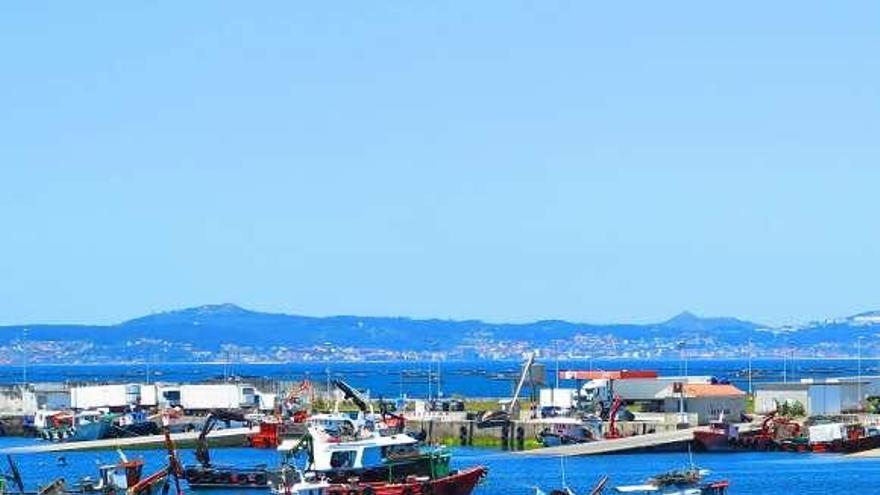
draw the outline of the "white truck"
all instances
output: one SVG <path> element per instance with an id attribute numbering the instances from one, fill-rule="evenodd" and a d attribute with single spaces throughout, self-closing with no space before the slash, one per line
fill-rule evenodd
<path id="1" fill-rule="evenodd" d="M 167 405 L 179 406 L 186 411 L 206 411 L 216 409 L 250 409 L 267 411 L 274 408 L 275 394 L 263 394 L 250 384 L 187 384 L 176 387 L 177 394 L 168 394 L 172 391 L 166 388 L 161 393 L 167 402 L 169 396 L 177 395 L 175 402 Z"/>
<path id="2" fill-rule="evenodd" d="M 86 410 L 102 408 L 117 409 L 123 409 L 131 405 L 146 407 L 156 406 L 155 386 L 151 385 L 133 384 L 111 384 L 109 385 L 97 385 L 75 386 L 70 389 L 70 404 L 73 409 L 80 410 Z"/>

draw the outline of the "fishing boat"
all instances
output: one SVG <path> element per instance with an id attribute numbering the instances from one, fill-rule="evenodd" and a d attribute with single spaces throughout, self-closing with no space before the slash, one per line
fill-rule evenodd
<path id="1" fill-rule="evenodd" d="M 99 475 L 97 479 L 86 477 L 69 487 L 63 478 L 57 478 L 41 487 L 35 492 L 26 492 L 18 467 L 11 456 L 6 456 L 11 473 L 0 476 L 3 481 L 10 480 L 18 491 L 9 491 L 4 489 L 1 493 L 20 495 L 30 494 L 45 495 L 81 495 L 90 494 L 113 495 L 169 495 L 173 486 L 177 495 L 182 495 L 180 480 L 182 470 L 177 455 L 176 448 L 171 438 L 167 423 L 163 421 L 163 431 L 168 460 L 166 465 L 146 477 L 142 476 L 144 462 L 140 460 L 128 460 L 120 450 L 120 463 L 99 466 Z"/>
<path id="2" fill-rule="evenodd" d="M 715 481 L 701 484 L 694 486 L 675 486 L 659 487 L 651 484 L 616 487 L 615 492 L 624 493 L 670 495 L 725 495 L 729 486 L 729 482 L 725 481 Z"/>
<path id="3" fill-rule="evenodd" d="M 238 489 L 264 489 L 268 488 L 269 475 L 268 466 L 264 464 L 244 467 L 214 464 L 211 459 L 207 436 L 220 422 L 237 421 L 244 421 L 245 417 L 241 413 L 219 410 L 215 410 L 210 413 L 203 424 L 196 442 L 195 456 L 198 463 L 186 466 L 183 470 L 183 475 L 191 489 L 217 489 L 221 488 Z"/>
<path id="4" fill-rule="evenodd" d="M 433 478 L 445 476 L 450 472 L 449 466 L 451 453 L 443 447 L 422 446 L 414 437 L 401 433 L 386 435 L 379 431 L 361 429 L 347 435 L 340 434 L 338 429 L 329 431 L 310 425 L 306 436 L 299 440 L 285 440 L 277 449 L 284 459 L 290 459 L 300 450 L 307 450 L 309 459 L 308 471 L 312 471 L 332 482 L 343 482 L 354 477 L 363 482 L 378 482 L 403 479 L 409 476 L 426 476 Z M 351 425 L 342 430 L 350 431 Z"/>
<path id="5" fill-rule="evenodd" d="M 46 440 L 56 442 L 97 440 L 105 437 L 110 429 L 112 417 L 98 411 L 82 411 L 77 413 L 65 412 L 56 412 L 43 418 L 42 427 L 38 428 L 39 435 Z"/>
<path id="6" fill-rule="evenodd" d="M 329 482 L 326 478 L 320 477 L 313 473 L 305 473 L 290 464 L 284 464 L 281 469 L 273 474 L 273 478 L 269 481 L 272 493 L 283 495 L 324 495 L 327 489 L 331 486 Z"/>
<path id="7" fill-rule="evenodd" d="M 272 486 L 275 493 L 309 495 L 468 495 L 487 472 L 486 467 L 478 466 L 461 470 L 450 469 L 450 452 L 442 447 L 423 446 L 416 438 L 401 432 L 402 424 L 385 422 L 386 414 L 374 415 L 367 399 L 344 382 L 335 379 L 335 385 L 359 406 L 360 414 L 352 416 L 336 413 L 312 416 L 307 423 L 307 434 L 300 440 L 286 440 L 277 448 L 282 457 L 280 474 Z M 307 454 L 307 464 L 301 473 L 293 468 L 295 457 L 304 450 Z"/>
<path id="8" fill-rule="evenodd" d="M 699 446 L 707 450 L 775 450 L 788 452 L 811 453 L 851 453 L 880 448 L 880 430 L 876 427 L 838 422 L 826 422 L 805 426 L 791 419 L 779 415 L 774 411 L 764 417 L 759 430 L 747 433 L 737 434 L 733 427 L 729 427 L 727 435 L 718 427 L 705 432 L 695 431 L 695 437 Z"/>
<path id="9" fill-rule="evenodd" d="M 113 416 L 104 438 L 120 438 L 160 434 L 160 429 L 157 423 L 152 420 L 144 411 L 131 411 L 125 413 Z"/>
<path id="10" fill-rule="evenodd" d="M 295 475 L 286 481 L 272 486 L 272 493 L 282 495 L 395 495 L 470 495 L 474 488 L 485 476 L 487 472 L 486 467 L 478 466 L 458 471 L 454 471 L 442 477 L 432 479 L 426 476 L 409 476 L 398 481 L 380 481 L 368 482 L 355 478 L 332 484 L 328 479 L 319 477 L 313 473 Z"/>
<path id="11" fill-rule="evenodd" d="M 712 452 L 723 452 L 736 450 L 736 440 L 738 437 L 738 431 L 735 426 L 721 422 L 713 422 L 705 429 L 697 429 L 694 433 L 694 439 L 696 448 L 701 451 Z"/>
<path id="12" fill-rule="evenodd" d="M 867 427 L 857 424 L 826 423 L 808 426 L 807 435 L 790 439 L 780 442 L 780 450 L 788 451 L 821 453 L 828 452 L 839 452 L 851 453 L 878 448 L 880 448 L 880 430 L 874 427 Z"/>
<path id="13" fill-rule="evenodd" d="M 141 459 L 129 460 L 120 452 L 120 463 L 103 465 L 98 467 L 98 478 L 84 477 L 76 484 L 65 491 L 69 493 L 120 495 L 125 494 L 129 488 L 138 484 L 141 480 L 144 463 Z"/>
<path id="14" fill-rule="evenodd" d="M 589 442 L 598 440 L 602 438 L 602 423 L 600 419 L 596 418 L 581 419 L 568 417 L 555 417 L 538 420 L 546 424 L 537 435 L 537 439 L 543 446 L 548 447 Z"/>
<path id="15" fill-rule="evenodd" d="M 692 462 L 687 468 L 674 470 L 659 474 L 651 478 L 644 484 L 614 487 L 617 493 L 652 493 L 664 495 L 724 495 L 730 483 L 726 480 L 712 481 L 705 481 L 704 478 L 709 474 L 708 470 L 697 468 Z"/>
<path id="16" fill-rule="evenodd" d="M 694 443 L 697 449 L 702 451 L 717 452 L 735 451 L 735 444 L 739 434 L 738 427 L 725 421 L 724 413 L 722 412 L 717 419 L 709 423 L 708 428 L 698 429 L 694 432 Z"/>

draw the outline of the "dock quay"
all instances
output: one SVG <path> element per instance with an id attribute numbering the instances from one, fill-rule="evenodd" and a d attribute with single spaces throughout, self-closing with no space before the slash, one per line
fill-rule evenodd
<path id="1" fill-rule="evenodd" d="M 500 447 L 509 450 L 525 450 L 534 447 L 539 433 L 553 422 L 530 420 L 511 421 L 508 425 L 479 428 L 477 421 L 460 418 L 426 419 L 410 419 L 406 421 L 409 430 L 416 431 L 423 431 L 427 440 L 432 443 L 443 443 L 449 445 L 460 445 L 464 446 L 475 445 Z M 625 437 L 643 437 L 658 433 L 673 433 L 677 432 L 675 423 L 660 423 L 644 421 L 633 421 L 618 424 L 618 428 Z M 603 427 L 607 429 L 608 425 L 606 421 Z"/>
<path id="2" fill-rule="evenodd" d="M 9 448 L 0 450 L 0 454 L 21 454 L 97 450 L 110 450 L 118 448 L 128 450 L 164 448 L 166 438 L 162 435 L 144 436 L 73 442 L 46 442 L 35 445 Z M 212 446 L 245 446 L 246 436 L 259 430 L 255 428 L 231 428 L 211 432 L 207 437 Z M 178 448 L 193 448 L 199 435 L 198 431 L 171 434 L 172 439 Z"/>
<path id="3" fill-rule="evenodd" d="M 647 434 L 600 441 L 526 450 L 516 452 L 517 455 L 532 456 L 579 456 L 621 453 L 640 451 L 663 450 L 682 446 L 694 440 L 694 433 L 699 427 L 678 430 Z"/>

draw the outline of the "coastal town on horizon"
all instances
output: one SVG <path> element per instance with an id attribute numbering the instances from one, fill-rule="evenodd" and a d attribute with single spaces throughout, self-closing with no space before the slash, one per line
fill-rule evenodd
<path id="1" fill-rule="evenodd" d="M 871 338 L 880 328 L 880 312 L 869 312 L 797 326 L 771 328 L 735 318 L 703 318 L 686 311 L 668 320 L 654 324 L 580 324 L 554 320 L 517 324 L 495 324 L 472 320 L 422 320 L 394 317 L 311 317 L 250 311 L 232 304 L 220 304 L 157 313 L 110 326 L 64 325 L 24 325 L 0 327 L 0 363 L 20 365 L 26 354 L 32 364 L 76 364 L 130 362 L 174 362 L 213 363 L 234 360 L 241 363 L 423 361 L 518 360 L 534 350 L 544 359 L 577 360 L 600 359 L 680 359 L 684 353 L 691 359 L 797 358 L 802 359 L 834 359 L 854 357 L 860 352 L 867 356 L 880 349 Z"/>

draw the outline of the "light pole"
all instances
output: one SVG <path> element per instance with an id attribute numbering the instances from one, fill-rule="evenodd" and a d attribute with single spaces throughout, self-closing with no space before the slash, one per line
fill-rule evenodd
<path id="1" fill-rule="evenodd" d="M 27 345 L 28 329 L 24 328 L 22 331 L 22 340 L 23 362 L 22 375 L 23 387 L 27 389 L 28 381 L 27 375 L 28 369 L 28 356 Z"/>
<path id="2" fill-rule="evenodd" d="M 686 378 L 688 374 L 686 348 L 686 341 L 679 341 L 678 344 L 680 352 L 680 369 L 682 376 Z"/>
<path id="3" fill-rule="evenodd" d="M 783 383 L 787 383 L 787 352 L 787 348 L 783 350 Z"/>
<path id="4" fill-rule="evenodd" d="M 750 396 L 753 394 L 752 369 L 752 341 L 753 340 L 749 339 L 748 346 L 748 392 Z"/>
<path id="5" fill-rule="evenodd" d="M 861 412 L 862 406 L 862 396 L 861 387 L 862 383 L 861 352 L 861 343 L 864 336 L 859 336 L 857 339 L 857 366 L 858 370 L 857 383 L 858 404 L 858 408 Z"/>

